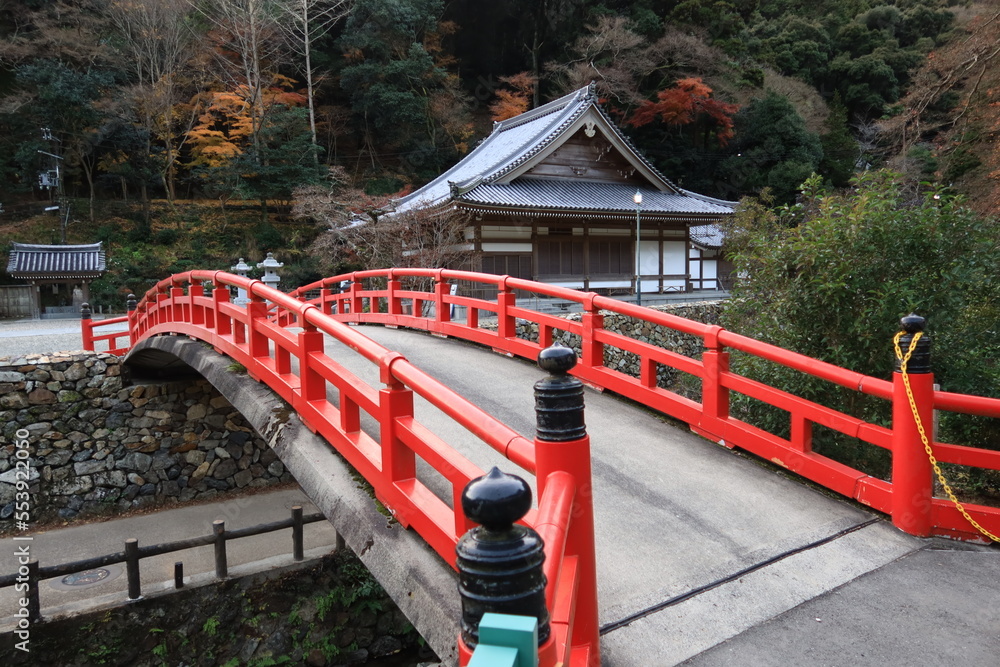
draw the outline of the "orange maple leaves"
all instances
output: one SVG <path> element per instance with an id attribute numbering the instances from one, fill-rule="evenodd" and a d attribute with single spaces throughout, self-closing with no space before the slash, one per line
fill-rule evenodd
<path id="1" fill-rule="evenodd" d="M 509 86 L 514 90 L 497 89 L 495 93 L 497 99 L 490 104 L 491 119 L 495 121 L 503 121 L 526 112 L 530 107 L 535 88 L 538 82 L 536 78 L 528 72 L 523 72 L 510 76 L 501 76 L 500 81 Z"/>
<path id="2" fill-rule="evenodd" d="M 704 115 L 714 121 L 716 141 L 723 146 L 734 136 L 733 116 L 739 109 L 738 105 L 722 102 L 711 97 L 713 91 L 701 78 L 693 77 L 678 80 L 675 86 L 658 92 L 656 102 L 645 100 L 626 122 L 635 127 L 646 125 L 658 119 L 667 125 L 686 125 L 694 122 Z"/>
<path id="3" fill-rule="evenodd" d="M 273 85 L 260 92 L 261 100 L 254 104 L 255 93 L 246 86 L 237 86 L 235 90 L 218 90 L 199 93 L 192 102 L 200 108 L 197 122 L 188 132 L 186 138 L 191 150 L 190 166 L 218 167 L 242 154 L 251 136 L 260 129 L 261 114 L 271 107 L 278 104 L 290 107 L 303 105 L 306 100 L 305 96 L 299 92 L 291 90 L 294 82 L 286 76 L 275 75 Z M 254 111 L 255 106 L 258 110 L 256 118 Z"/>

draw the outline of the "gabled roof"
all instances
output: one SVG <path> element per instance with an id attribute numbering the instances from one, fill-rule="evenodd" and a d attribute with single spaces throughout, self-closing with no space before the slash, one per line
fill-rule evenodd
<path id="1" fill-rule="evenodd" d="M 492 133 L 461 161 L 426 185 L 396 202 L 395 212 L 455 203 L 470 208 L 491 207 L 610 214 L 635 214 L 634 196 L 637 187 L 643 195 L 642 211 L 648 215 L 663 215 L 671 217 L 714 218 L 731 214 L 735 203 L 700 196 L 677 187 L 662 175 L 634 146 L 600 107 L 592 84 L 516 117 L 495 124 Z M 522 178 L 529 170 L 547 157 L 581 129 L 593 137 L 597 131 L 635 172 L 634 181 L 618 183 L 585 179 L 549 179 L 533 175 Z"/>
<path id="2" fill-rule="evenodd" d="M 92 244 L 80 245 L 44 245 L 13 243 L 6 272 L 13 277 L 20 279 L 98 278 L 106 271 L 106 261 L 102 242 Z"/>

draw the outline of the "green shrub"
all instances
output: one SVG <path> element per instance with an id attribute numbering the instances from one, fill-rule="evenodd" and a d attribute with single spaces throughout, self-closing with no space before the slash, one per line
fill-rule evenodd
<path id="1" fill-rule="evenodd" d="M 958 199 L 933 190 L 921 194 L 908 189 L 897 174 L 878 170 L 858 177 L 851 192 L 834 194 L 821 191 L 818 176 L 806 182 L 800 204 L 769 209 L 766 201 L 746 201 L 728 226 L 727 244 L 740 278 L 723 315 L 724 325 L 735 331 L 863 374 L 889 379 L 893 368 L 891 341 L 902 316 L 913 311 L 927 318 L 932 341 L 935 378 L 946 391 L 997 396 L 1000 377 L 1000 277 L 994 267 L 1000 244 L 996 222 L 980 218 Z M 890 424 L 889 402 L 875 399 L 745 355 L 733 355 L 732 365 L 737 372 L 874 423 Z M 877 476 L 888 473 L 888 455 L 833 431 L 816 428 L 813 438 L 816 450 Z M 945 414 L 940 423 L 940 440 L 1000 449 L 1000 429 L 995 420 Z M 734 396 L 733 414 L 777 434 L 788 435 L 788 414 L 744 397 Z"/>

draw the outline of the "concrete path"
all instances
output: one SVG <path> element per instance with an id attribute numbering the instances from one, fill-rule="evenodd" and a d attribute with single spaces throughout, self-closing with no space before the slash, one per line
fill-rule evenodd
<path id="1" fill-rule="evenodd" d="M 140 547 L 212 534 L 212 521 L 224 519 L 227 531 L 289 518 L 292 505 L 302 505 L 305 515 L 318 510 L 298 488 L 266 492 L 204 504 L 183 506 L 143 515 L 36 532 L 18 533 L 18 537 L 30 535 L 33 540 L 14 542 L 11 534 L 0 539 L 4 546 L 0 561 L 0 573 L 16 572 L 15 548 L 28 544 L 32 558 L 38 559 L 41 566 L 61 564 L 123 551 L 125 539 L 136 538 Z M 101 605 L 117 603 L 127 598 L 127 578 L 122 564 L 107 566 L 108 575 L 101 581 L 87 585 L 68 585 L 61 579 L 44 580 L 39 588 L 43 618 Z M 266 534 L 227 542 L 227 558 L 230 576 L 293 564 L 291 528 Z M 173 587 L 174 562 L 183 561 L 185 582 L 212 580 L 215 572 L 214 547 L 205 546 L 141 560 L 140 568 L 142 592 L 147 595 Z M 334 551 L 336 532 L 327 521 L 304 525 L 304 546 L 307 558 L 318 557 Z M 0 632 L 9 631 L 13 625 L 12 615 L 19 609 L 14 588 L 0 589 Z"/>
<path id="2" fill-rule="evenodd" d="M 602 656 L 604 666 L 673 665 L 704 654 L 705 664 L 759 664 L 736 657 L 745 643 L 766 655 L 778 629 L 762 634 L 781 618 L 798 619 L 809 604 L 834 604 L 834 600 L 851 600 L 880 583 L 878 602 L 869 601 L 866 619 L 854 619 L 854 623 L 892 624 L 892 614 L 877 614 L 880 605 L 906 607 L 912 632 L 922 637 L 939 625 L 940 607 L 905 603 L 925 577 L 907 564 L 925 562 L 928 542 L 909 537 L 863 507 L 835 498 L 769 466 L 698 437 L 639 406 L 588 389 L 586 417 L 593 448 Z M 404 356 L 522 433 L 531 436 L 534 426 L 532 384 L 545 374 L 530 363 L 506 358 L 464 342 L 380 327 L 360 327 L 365 334 Z M 790 648 L 771 664 L 847 664 L 835 657 L 839 647 L 855 657 L 868 639 L 903 648 L 913 637 L 876 631 L 857 637 L 849 623 L 839 635 L 832 626 L 814 622 L 828 632 L 826 657 L 816 662 Z M 519 472 L 510 464 L 439 421 L 432 406 L 417 401 L 416 413 L 484 469 L 498 462 L 506 472 Z M 999 551 L 984 548 L 974 551 L 939 552 L 944 563 L 963 563 L 970 574 L 981 559 L 993 574 L 1000 563 Z M 981 605 L 1000 592 L 1000 579 L 988 574 L 974 584 L 959 574 L 954 598 L 971 585 L 995 593 L 959 607 L 957 621 L 965 614 L 980 614 Z M 957 652 L 955 641 L 925 648 L 923 656 L 975 665 L 979 651 Z M 328 352 L 377 387 L 377 373 L 346 350 L 341 354 L 331 342 Z M 997 633 L 982 633 L 980 646 L 996 646 Z M 798 651 L 809 646 L 813 629 L 802 637 Z M 838 615 L 846 616 L 852 602 L 844 602 Z M 971 634 L 990 622 L 978 621 Z M 932 593 L 922 597 L 924 603 L 934 600 Z M 933 659 L 920 664 L 944 664 Z"/>
<path id="3" fill-rule="evenodd" d="M 19 355 L 81 350 L 83 348 L 80 321 L 76 319 L 34 320 L 25 319 L 21 320 L 3 319 L 0 323 L 0 358 Z M 99 333 L 108 333 L 127 330 L 127 325 L 122 323 L 108 326 Z M 105 343 L 101 343 L 101 349 L 107 349 Z"/>

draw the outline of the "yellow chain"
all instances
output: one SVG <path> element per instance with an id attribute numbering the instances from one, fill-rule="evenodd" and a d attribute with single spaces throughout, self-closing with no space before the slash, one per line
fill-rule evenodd
<path id="1" fill-rule="evenodd" d="M 922 332 L 915 332 L 904 356 L 898 343 L 905 332 L 898 332 L 893 340 L 896 357 L 900 360 L 900 371 L 909 403 L 921 440 L 934 472 L 948 497 L 965 519 L 982 534 L 994 542 L 1000 542 L 1000 538 L 989 531 L 972 518 L 958 499 L 947 482 L 939 466 L 922 423 L 911 388 L 907 371 L 907 366 L 918 341 L 922 337 Z"/>

